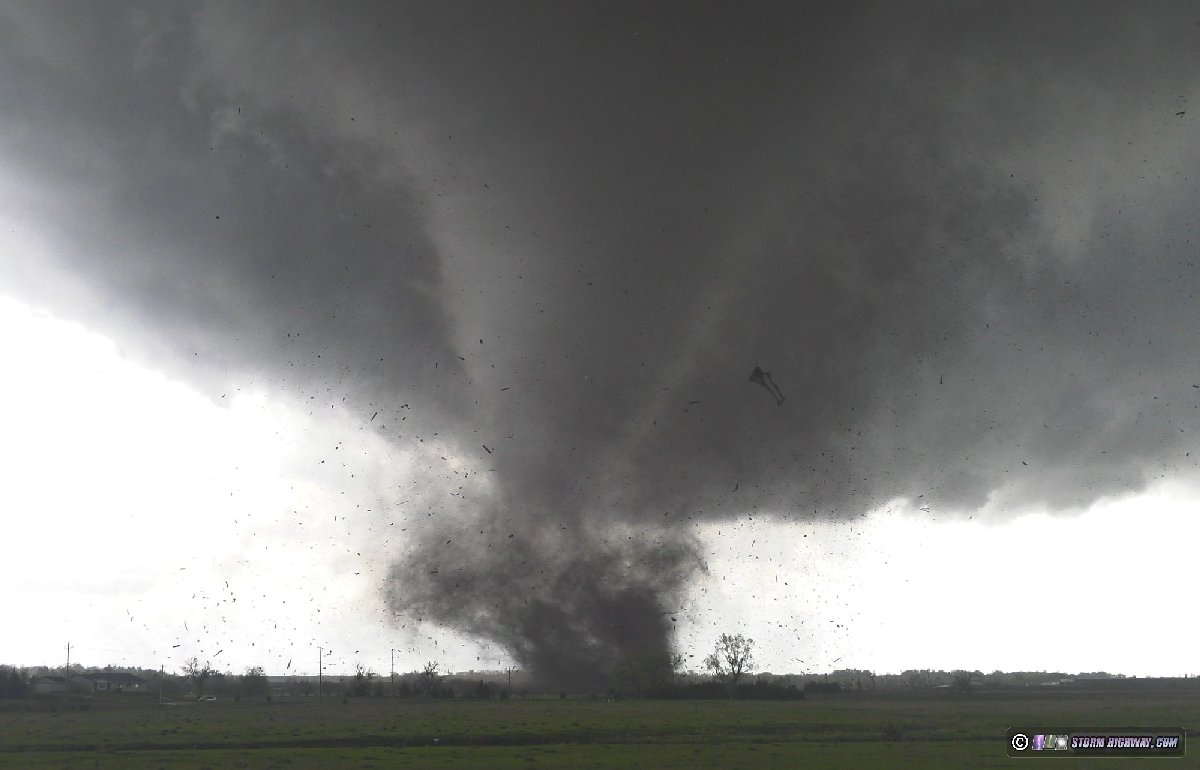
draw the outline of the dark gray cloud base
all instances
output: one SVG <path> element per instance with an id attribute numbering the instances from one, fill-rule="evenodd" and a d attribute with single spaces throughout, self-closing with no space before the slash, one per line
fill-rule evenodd
<path id="1" fill-rule="evenodd" d="M 17 210 L 48 232 L 68 269 L 88 280 L 105 304 L 72 311 L 137 336 L 158 364 L 212 386 L 260 380 L 304 398 L 343 399 L 366 418 L 382 410 L 398 446 L 435 433 L 493 472 L 475 518 L 448 517 L 395 562 L 386 595 L 393 608 L 493 639 L 549 681 L 594 686 L 620 654 L 662 651 L 670 642 L 669 614 L 701 563 L 685 522 L 763 512 L 785 517 L 852 517 L 900 495 L 948 512 L 1076 507 L 1192 472 L 1197 413 L 1195 217 L 1194 22 L 1183 7 L 956 5 L 841 9 L 686 5 L 353 6 L 58 7 L 12 7 L 2 27 L 3 164 L 26 192 Z M 788 399 L 781 405 L 747 379 L 754 365 L 769 371 Z"/>

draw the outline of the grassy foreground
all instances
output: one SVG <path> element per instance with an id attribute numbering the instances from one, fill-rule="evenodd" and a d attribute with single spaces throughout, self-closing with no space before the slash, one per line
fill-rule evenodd
<path id="1" fill-rule="evenodd" d="M 48 704 L 0 712 L 0 767 L 35 768 L 435 768 L 997 768 L 1045 761 L 1008 759 L 1004 736 L 1010 725 L 1046 729 L 1057 727 L 1182 726 L 1190 730 L 1200 724 L 1200 694 L 1108 694 L 1034 691 L 990 694 L 849 694 L 815 697 L 796 702 L 724 701 L 607 701 L 589 699 L 484 701 L 402 701 L 380 699 L 245 703 L 224 702 L 166 706 L 138 697 L 94 701 L 85 709 L 48 711 Z M 1156 765 L 1172 760 L 1101 760 L 1104 768 Z M 1050 760 L 1056 769 L 1095 766 L 1096 761 Z M 1175 763 L 1184 767 L 1195 760 L 1193 752 Z"/>

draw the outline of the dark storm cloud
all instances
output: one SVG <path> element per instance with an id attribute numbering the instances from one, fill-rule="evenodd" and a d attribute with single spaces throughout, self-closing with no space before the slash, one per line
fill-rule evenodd
<path id="1" fill-rule="evenodd" d="M 13 13 L 4 28 L 4 165 L 38 191 L 41 221 L 69 268 L 86 277 L 171 365 L 207 379 L 215 370 L 348 397 L 365 419 L 411 402 L 414 419 L 490 470 L 496 492 L 473 521 L 449 516 L 395 564 L 387 597 L 395 608 L 494 639 L 550 680 L 594 685 L 619 655 L 659 651 L 670 641 L 664 617 L 699 564 L 685 522 L 763 511 L 783 517 L 848 517 L 900 496 L 946 511 L 1068 509 L 1191 472 L 1200 389 L 1195 354 L 1194 137 L 1187 102 L 1197 91 L 1196 26 L 1185 6 L 1025 5 L 861 6 L 546 4 L 393 6 L 205 6 L 199 10 L 35 6 Z M 770 372 L 784 403 L 748 380 L 754 366 Z"/>
<path id="2" fill-rule="evenodd" d="M 378 173 L 378 151 L 320 135 L 282 109 L 240 103 L 234 94 L 198 77 L 193 23 L 152 5 L 142 12 L 101 5 L 61 8 L 61 21 L 39 36 L 22 17 L 6 29 L 9 68 L 25 75 L 8 83 L 7 158 L 37 200 L 56 196 L 61 208 L 36 212 L 52 222 L 48 233 L 68 264 L 117 302 L 96 311 L 150 327 L 172 365 L 206 378 L 216 370 L 226 379 L 248 379 L 257 371 L 301 389 L 342 383 L 340 396 L 360 382 L 391 392 L 417 392 L 434 402 L 450 403 L 453 381 L 433 383 L 435 364 L 448 376 L 459 369 L 447 336 L 438 254 L 420 229 L 420 202 L 402 181 Z M 85 46 L 75 38 L 88 29 Z"/>

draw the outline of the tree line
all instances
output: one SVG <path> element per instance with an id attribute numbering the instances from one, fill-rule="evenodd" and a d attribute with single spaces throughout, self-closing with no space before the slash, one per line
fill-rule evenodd
<path id="1" fill-rule="evenodd" d="M 352 677 L 322 677 L 314 684 L 313 677 L 269 678 L 261 666 L 251 666 L 240 674 L 219 670 L 210 662 L 193 656 L 180 666 L 177 673 L 146 669 L 120 669 L 141 677 L 146 683 L 144 691 L 172 698 L 270 698 L 274 695 L 360 697 L 397 697 L 503 699 L 528 696 L 531 692 L 519 682 L 514 691 L 511 669 L 503 682 L 491 677 L 468 678 L 445 674 L 437 662 L 428 662 L 421 670 L 385 677 L 358 664 Z M 701 682 L 683 675 L 681 655 L 626 655 L 613 669 L 608 696 L 659 698 L 668 697 L 802 697 L 802 692 L 761 679 L 750 683 L 746 678 L 753 669 L 752 640 L 739 635 L 722 635 L 713 652 L 704 660 L 707 673 Z M 62 669 L 35 667 L 24 669 L 8 666 L 0 667 L 0 698 L 13 699 L 33 694 L 33 680 L 42 675 L 61 676 Z M 102 669 L 87 669 L 77 664 L 68 672 L 68 676 L 118 670 L 111 666 Z"/>
<path id="2" fill-rule="evenodd" d="M 1062 683 L 1080 679 L 1118 679 L 1124 676 L 1098 672 L 1071 675 L 1059 672 L 1003 672 L 915 670 L 878 675 L 868 670 L 844 669 L 825 674 L 755 675 L 754 641 L 739 634 L 722 634 L 703 662 L 702 673 L 684 672 L 682 655 L 667 653 L 623 656 L 613 668 L 606 697 L 790 699 L 804 698 L 806 694 L 824 694 L 866 690 L 947 688 L 966 693 L 979 686 L 1021 686 Z M 173 673 L 152 669 L 72 666 L 67 675 L 125 672 L 145 679 L 147 692 L 169 698 L 206 697 L 270 699 L 274 696 L 306 697 L 310 696 L 503 699 L 530 695 L 528 685 L 520 681 L 514 689 L 511 669 L 505 678 L 497 675 L 448 675 L 432 660 L 419 670 L 386 677 L 358 664 L 352 677 L 326 677 L 314 684 L 313 677 L 269 678 L 261 666 L 251 666 L 239 674 L 220 670 L 194 656 Z M 22 699 L 34 694 L 33 680 L 42 675 L 62 676 L 64 669 L 41 666 L 27 667 L 0 665 L 0 699 Z"/>

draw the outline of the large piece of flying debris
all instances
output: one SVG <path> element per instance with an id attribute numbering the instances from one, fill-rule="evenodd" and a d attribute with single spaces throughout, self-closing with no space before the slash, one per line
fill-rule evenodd
<path id="1" fill-rule="evenodd" d="M 777 405 L 781 405 L 784 401 L 785 397 L 772 379 L 771 373 L 763 371 L 760 367 L 755 366 L 749 378 L 750 382 L 758 384 L 766 388 L 775 400 Z"/>

